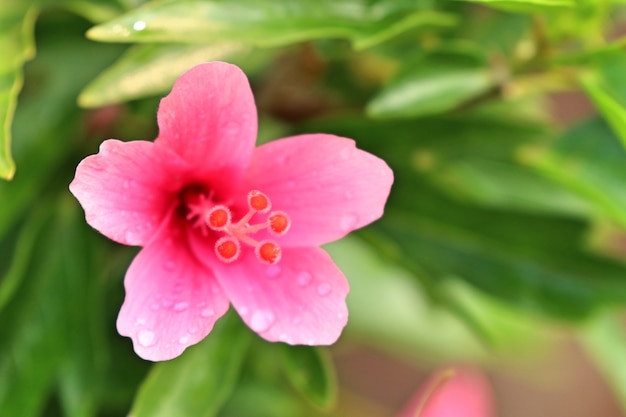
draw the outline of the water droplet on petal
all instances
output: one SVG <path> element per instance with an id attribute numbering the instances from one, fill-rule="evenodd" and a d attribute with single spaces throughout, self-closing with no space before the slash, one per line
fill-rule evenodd
<path id="1" fill-rule="evenodd" d="M 185 336 L 187 335 L 180 337 L 179 339 L 179 343 L 182 344 L 187 344 L 189 341 L 189 336 Z"/>
<path id="2" fill-rule="evenodd" d="M 156 338 L 154 332 L 147 330 L 143 329 L 145 330 L 141 330 L 138 334 L 138 340 L 141 345 L 145 347 L 149 347 L 154 345 L 156 342 Z"/>
<path id="3" fill-rule="evenodd" d="M 190 327 L 188 331 L 189 331 L 190 334 L 193 334 L 197 332 L 198 330 L 199 329 L 195 326 L 191 326 L 193 327 Z"/>
<path id="4" fill-rule="evenodd" d="M 300 272 L 297 278 L 297 280 L 298 284 L 304 287 L 310 284 L 312 280 L 312 276 L 309 272 L 305 271 L 301 271 L 303 272 Z"/>
<path id="5" fill-rule="evenodd" d="M 184 302 L 179 302 L 175 304 L 173 308 L 174 310 L 175 311 L 180 312 L 185 311 L 188 307 L 188 302 L 186 302 L 182 301 Z"/>
<path id="6" fill-rule="evenodd" d="M 146 324 L 146 320 L 143 318 L 137 318 L 136 321 L 136 325 L 144 325 Z"/>
<path id="7" fill-rule="evenodd" d="M 287 334 L 283 333 L 282 332 L 279 336 L 279 340 L 283 342 L 285 342 L 289 339 L 288 338 Z"/>
<path id="8" fill-rule="evenodd" d="M 258 310 L 253 315 L 251 319 L 250 326 L 255 332 L 264 332 L 272 325 L 274 321 L 274 314 L 268 311 Z"/>
<path id="9" fill-rule="evenodd" d="M 271 278 L 275 278 L 279 276 L 281 272 L 281 268 L 279 265 L 275 264 L 273 265 L 271 265 L 266 268 L 266 275 Z"/>
<path id="10" fill-rule="evenodd" d="M 339 226 L 342 231 L 350 231 L 354 229 L 357 223 L 358 219 L 358 218 L 355 214 L 351 213 L 341 217 Z"/>
<path id="11" fill-rule="evenodd" d="M 136 234 L 132 231 L 128 230 L 129 231 L 126 231 L 124 236 L 127 244 L 132 245 L 134 245 L 138 243 Z"/>
<path id="12" fill-rule="evenodd" d="M 322 283 L 317 287 L 317 291 L 320 296 L 324 296 L 328 295 L 331 291 L 331 286 L 327 283 Z"/>
<path id="13" fill-rule="evenodd" d="M 215 314 L 214 310 L 210 308 L 207 308 L 201 311 L 201 316 L 204 317 L 210 317 L 214 315 Z"/>
<path id="14" fill-rule="evenodd" d="M 229 134 L 234 135 L 238 133 L 240 129 L 240 127 L 238 123 L 231 121 L 230 121 L 225 124 L 223 128 L 226 133 Z"/>

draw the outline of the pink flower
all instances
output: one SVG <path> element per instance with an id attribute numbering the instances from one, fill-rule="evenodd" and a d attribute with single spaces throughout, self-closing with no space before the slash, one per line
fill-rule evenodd
<path id="1" fill-rule="evenodd" d="M 429 379 L 419 390 L 403 411 L 398 417 L 495 417 L 493 394 L 491 387 L 486 377 L 476 369 L 462 368 L 455 369 L 447 368 L 434 373 Z"/>
<path id="2" fill-rule="evenodd" d="M 216 320 L 228 310 L 229 300 L 248 326 L 266 340 L 309 345 L 331 344 L 338 338 L 347 320 L 347 281 L 326 252 L 317 246 L 337 239 L 381 217 L 394 174 L 382 160 L 356 148 L 353 140 L 326 134 L 307 134 L 281 139 L 255 148 L 257 125 L 256 107 L 247 79 L 239 68 L 222 62 L 200 64 L 179 77 L 170 94 L 161 101 L 157 116 L 160 133 L 155 142 L 106 140 L 97 154 L 83 159 L 69 188 L 84 208 L 88 224 L 118 243 L 143 247 L 128 269 L 125 279 L 126 297 L 116 322 L 119 333 L 131 338 L 138 356 L 155 361 L 177 357 L 187 347 L 199 342 L 210 332 Z"/>

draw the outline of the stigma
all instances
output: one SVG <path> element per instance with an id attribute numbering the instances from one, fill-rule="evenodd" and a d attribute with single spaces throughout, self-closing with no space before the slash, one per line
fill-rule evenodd
<path id="1" fill-rule="evenodd" d="M 279 262 L 282 255 L 282 250 L 276 241 L 272 239 L 257 240 L 252 236 L 262 230 L 266 230 L 273 236 L 278 237 L 286 234 L 289 230 L 291 223 L 289 216 L 281 211 L 272 211 L 272 205 L 268 196 L 257 190 L 251 190 L 247 196 L 248 212 L 235 222 L 231 209 L 226 205 L 214 203 L 210 194 L 200 193 L 192 200 L 184 201 L 186 208 L 185 218 L 192 223 L 192 227 L 200 229 L 203 235 L 215 234 L 219 236 L 215 242 L 214 249 L 216 257 L 224 263 L 231 263 L 240 257 L 243 244 L 252 247 L 257 258 L 260 262 L 271 265 Z M 252 222 L 255 218 L 257 223 Z M 261 221 L 257 220 L 261 217 Z"/>

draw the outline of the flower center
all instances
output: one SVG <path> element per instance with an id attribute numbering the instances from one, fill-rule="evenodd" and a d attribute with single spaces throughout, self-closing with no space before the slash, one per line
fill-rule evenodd
<path id="1" fill-rule="evenodd" d="M 214 248 L 217 258 L 226 263 L 234 262 L 241 255 L 241 243 L 253 247 L 258 260 L 267 264 L 274 264 L 280 261 L 282 253 L 280 246 L 272 239 L 257 240 L 250 236 L 266 228 L 273 236 L 281 236 L 287 233 L 291 224 L 289 216 L 281 211 L 271 211 L 272 205 L 268 196 L 257 190 L 250 191 L 247 196 L 248 212 L 238 220 L 234 221 L 232 212 L 228 206 L 223 204 L 216 204 L 207 188 L 201 185 L 188 185 L 179 194 L 180 202 L 178 213 L 187 220 L 205 236 L 211 231 L 221 236 L 216 240 Z M 254 216 L 266 215 L 260 223 L 250 223 Z"/>

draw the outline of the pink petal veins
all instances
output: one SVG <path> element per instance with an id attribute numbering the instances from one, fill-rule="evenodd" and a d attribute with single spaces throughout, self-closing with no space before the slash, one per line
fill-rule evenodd
<path id="1" fill-rule="evenodd" d="M 195 236 L 191 238 L 191 246 L 198 259 L 206 260 L 233 305 L 248 326 L 268 341 L 280 341 L 291 344 L 322 345 L 332 344 L 336 341 L 347 321 L 348 314 L 345 300 L 349 290 L 345 277 L 326 252 L 318 248 L 284 248 L 280 262 L 272 265 L 267 265 L 259 262 L 250 250 L 244 251 L 238 261 L 228 264 L 211 260 L 210 253 L 212 249 Z"/>
<path id="2" fill-rule="evenodd" d="M 111 239 L 123 244 L 132 245 L 143 245 L 149 241 L 159 226 L 167 210 L 171 194 L 180 184 L 173 172 L 183 169 L 175 155 L 156 148 L 152 142 L 142 141 L 123 142 L 116 140 L 108 140 L 102 143 L 98 154 L 87 157 L 78 165 L 75 177 L 70 186 L 70 190 L 79 201 L 85 212 L 87 223 Z"/>
<path id="3" fill-rule="evenodd" d="M 202 340 L 211 330 L 216 320 L 226 312 L 229 306 L 228 300 L 209 270 L 196 262 L 191 255 L 181 234 L 173 228 L 164 228 L 149 245 L 142 249 L 132 263 L 125 277 L 126 296 L 117 320 L 117 327 L 120 334 L 131 338 L 136 352 L 139 356 L 147 360 L 158 361 L 171 359 L 181 354 L 185 348 Z"/>
<path id="4" fill-rule="evenodd" d="M 257 129 L 257 115 L 253 96 L 246 75 L 236 66 L 221 62 L 211 62 L 198 65 L 184 73 L 175 83 L 170 94 L 161 100 L 158 113 L 159 136 L 156 143 L 170 148 L 183 157 L 193 168 L 197 178 L 209 178 L 213 180 L 212 187 L 219 191 L 230 186 L 241 175 L 248 163 L 255 145 Z"/>
<path id="5" fill-rule="evenodd" d="M 372 222 L 381 216 L 393 181 L 393 173 L 384 161 L 371 154 L 356 148 L 353 140 L 326 134 L 308 134 L 283 139 L 265 144 L 256 149 L 242 185 L 242 189 L 260 189 L 269 196 L 275 209 L 288 213 L 291 223 L 290 232 L 279 240 L 280 246 L 316 246 L 336 240 L 354 230 Z M 270 238 L 270 234 L 259 234 L 259 238 Z"/>

